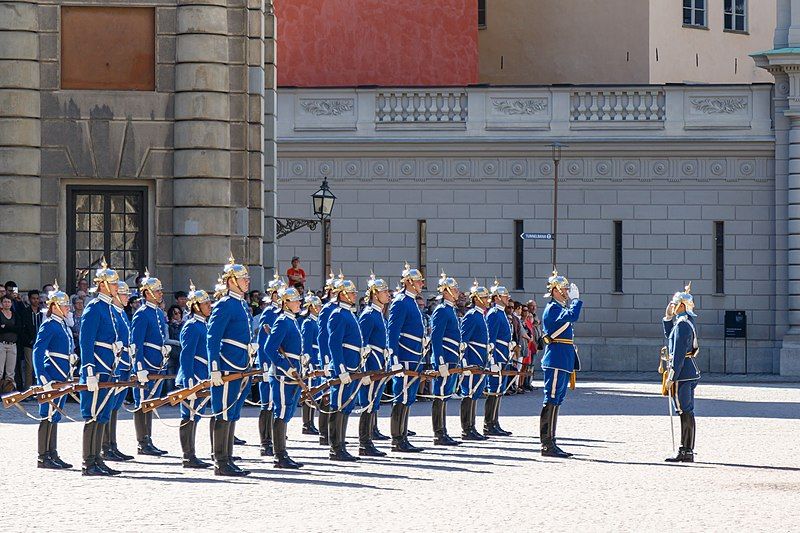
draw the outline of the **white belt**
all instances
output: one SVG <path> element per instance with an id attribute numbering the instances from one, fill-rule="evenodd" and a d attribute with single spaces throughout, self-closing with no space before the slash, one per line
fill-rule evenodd
<path id="1" fill-rule="evenodd" d="M 360 353 L 361 349 L 361 348 L 351 344 L 345 343 L 343 343 L 342 346 L 344 348 L 355 351 Z"/>
<path id="2" fill-rule="evenodd" d="M 96 340 L 95 345 L 98 346 L 114 351 L 114 345 L 110 343 L 101 342 Z"/>
<path id="3" fill-rule="evenodd" d="M 221 343 L 225 343 L 239 348 L 244 350 L 248 350 L 248 344 L 244 343 L 231 339 L 222 339 Z"/>
<path id="4" fill-rule="evenodd" d="M 222 361 L 223 361 L 233 368 L 238 371 L 242 371 L 246 370 L 247 366 L 247 363 L 243 366 L 239 366 L 234 364 L 224 356 L 220 354 L 220 357 Z"/>
<path id="5" fill-rule="evenodd" d="M 486 344 L 474 341 L 469 341 L 469 344 L 483 348 L 487 348 L 489 346 Z"/>
<path id="6" fill-rule="evenodd" d="M 402 336 L 416 341 L 422 343 L 423 339 L 419 337 L 412 335 L 408 333 L 400 333 L 400 336 Z"/>
<path id="7" fill-rule="evenodd" d="M 460 354 L 458 351 L 453 349 L 448 346 L 444 346 L 443 344 L 443 348 L 448 351 L 452 353 L 458 357 Z"/>
<path id="8" fill-rule="evenodd" d="M 280 354 L 287 358 L 297 360 L 301 360 L 301 356 L 300 355 L 286 352 L 282 352 L 284 353 Z"/>
<path id="9" fill-rule="evenodd" d="M 412 353 L 416 355 L 422 355 L 422 352 L 420 351 L 414 350 L 408 347 L 401 343 L 398 343 L 400 347 L 401 347 L 407 351 Z"/>
<path id="10" fill-rule="evenodd" d="M 318 350 L 319 348 L 319 346 L 315 344 L 313 344 L 312 347 L 314 350 Z"/>
<path id="11" fill-rule="evenodd" d="M 458 347 L 460 344 L 460 342 L 456 341 L 453 339 L 445 337 L 443 337 L 443 341 L 446 342 L 450 343 Z"/>
<path id="12" fill-rule="evenodd" d="M 505 341 L 498 339 L 496 339 L 496 343 L 507 347 L 509 346 L 509 343 Z"/>
<path id="13" fill-rule="evenodd" d="M 145 342 L 144 341 L 143 346 L 152 348 L 153 349 L 157 350 L 160 352 L 162 351 L 163 345 L 157 345 L 153 343 Z"/>
<path id="14" fill-rule="evenodd" d="M 377 346 L 377 345 L 370 344 L 366 345 L 372 350 L 375 351 L 383 353 L 381 352 L 383 352 L 385 348 Z"/>
<path id="15" fill-rule="evenodd" d="M 196 360 L 204 364 L 207 364 L 208 362 L 209 361 L 205 358 L 200 357 L 202 356 L 197 355 L 193 358 Z"/>
<path id="16" fill-rule="evenodd" d="M 46 354 L 49 357 L 57 358 L 61 359 L 70 360 L 70 356 L 68 354 L 56 353 L 58 352 L 47 351 Z"/>

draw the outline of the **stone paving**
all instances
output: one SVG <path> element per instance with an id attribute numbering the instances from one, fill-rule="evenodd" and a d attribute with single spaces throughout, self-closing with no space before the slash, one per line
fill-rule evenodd
<path id="1" fill-rule="evenodd" d="M 242 479 L 217 478 L 209 471 L 187 471 L 180 468 L 175 412 L 164 413 L 164 423 L 154 422 L 154 442 L 172 453 L 162 458 L 139 458 L 120 467 L 125 473 L 117 478 L 83 478 L 78 471 L 48 471 L 35 469 L 36 424 L 15 410 L 0 412 L 1 487 L 4 493 L 3 531 L 57 530 L 213 530 L 379 531 L 526 531 L 667 530 L 718 531 L 736 527 L 748 530 L 797 530 L 797 498 L 800 488 L 800 384 L 783 382 L 731 383 L 702 383 L 698 390 L 697 464 L 672 466 L 661 462 L 671 451 L 666 399 L 660 396 L 658 384 L 594 379 L 580 382 L 561 411 L 560 444 L 577 455 L 569 460 L 542 458 L 537 451 L 539 392 L 504 399 L 502 424 L 515 435 L 448 449 L 430 447 L 430 403 L 415 404 L 409 426 L 420 434 L 411 441 L 427 447 L 425 453 L 343 465 L 327 461 L 325 450 L 299 431 L 299 417 L 290 422 L 290 454 L 307 465 L 301 471 L 278 471 L 258 456 L 256 409 L 247 407 L 236 433 L 249 443 L 235 449 L 253 475 Z M 81 424 L 63 423 L 60 432 L 60 456 L 79 467 Z M 120 421 L 120 449 L 134 452 L 133 424 L 128 413 Z M 205 421 L 198 432 L 198 452 L 207 459 L 209 451 Z M 458 430 L 457 406 L 451 405 L 448 425 L 454 435 Z M 349 436 L 357 434 L 355 417 L 351 417 Z M 388 433 L 388 418 L 380 420 L 381 429 Z M 73 403 L 68 411 L 78 413 Z"/>

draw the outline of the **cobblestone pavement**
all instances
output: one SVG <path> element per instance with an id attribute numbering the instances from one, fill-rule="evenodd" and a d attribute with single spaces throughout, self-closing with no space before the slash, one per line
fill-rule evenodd
<path id="1" fill-rule="evenodd" d="M 797 498 L 800 486 L 800 383 L 700 383 L 697 405 L 697 464 L 673 466 L 661 462 L 671 451 L 666 399 L 660 396 L 657 383 L 581 381 L 560 412 L 560 445 L 577 455 L 571 460 L 546 459 L 537 454 L 540 392 L 504 399 L 501 422 L 514 436 L 447 449 L 431 447 L 430 403 L 415 404 L 409 426 L 420 434 L 411 441 L 427 447 L 423 454 L 399 456 L 344 465 L 327 461 L 325 450 L 299 431 L 299 417 L 290 422 L 290 454 L 307 465 L 300 471 L 278 471 L 258 456 L 256 410 L 248 407 L 236 433 L 249 443 L 235 449 L 253 475 L 235 480 L 214 477 L 210 471 L 187 471 L 180 468 L 175 412 L 165 413 L 163 423 L 154 422 L 154 442 L 172 453 L 162 458 L 140 458 L 118 467 L 125 472 L 117 478 L 83 478 L 78 471 L 49 471 L 35 469 L 36 424 L 15 410 L 0 412 L 0 486 L 4 491 L 3 530 L 193 530 L 366 531 L 525 531 L 666 530 L 721 531 L 736 526 L 753 530 L 797 530 Z M 61 457 L 79 466 L 81 424 L 64 422 L 59 433 Z M 126 412 L 120 423 L 120 449 L 134 452 L 133 423 Z M 205 422 L 198 433 L 198 452 L 205 458 L 210 453 Z M 458 433 L 457 405 L 451 404 L 448 424 L 452 434 Z M 353 416 L 349 428 L 351 452 L 356 446 L 357 422 Z M 388 408 L 379 424 L 388 433 Z"/>

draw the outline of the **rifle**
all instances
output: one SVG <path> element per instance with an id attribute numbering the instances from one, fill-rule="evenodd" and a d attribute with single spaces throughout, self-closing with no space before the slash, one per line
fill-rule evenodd
<path id="1" fill-rule="evenodd" d="M 165 396 L 167 397 L 153 399 L 144 401 L 141 404 L 141 409 L 143 413 L 147 413 L 151 411 L 155 410 L 167 404 L 173 405 L 170 402 L 169 396 Z M 196 393 L 196 398 L 204 398 L 210 395 L 210 391 L 201 391 Z"/>
<path id="2" fill-rule="evenodd" d="M 211 379 L 201 381 L 192 387 L 180 389 L 169 394 L 163 399 L 171 405 L 176 405 L 190 396 L 203 390 L 211 388 Z M 222 382 L 228 382 L 238 380 L 264 373 L 263 369 L 251 369 L 251 370 L 240 372 L 236 372 L 222 376 Z M 146 413 L 154 408 L 147 408 L 148 403 L 162 400 L 162 398 L 143 403 L 143 409 Z M 159 406 L 164 404 L 162 402 Z"/>
<path id="3" fill-rule="evenodd" d="M 372 371 L 360 372 L 351 374 L 351 382 L 359 381 L 368 376 L 372 382 L 379 381 L 385 378 L 390 377 L 396 374 L 407 372 L 405 369 L 399 369 L 394 371 Z M 306 387 L 304 391 L 304 396 L 306 395 L 311 398 L 335 385 L 340 385 L 342 381 L 338 378 L 333 378 L 318 386 L 311 388 Z"/>
<path id="4" fill-rule="evenodd" d="M 55 390 L 44 392 L 38 395 L 37 400 L 40 404 L 43 403 L 51 402 L 61 397 L 74 392 L 79 392 L 88 390 L 87 385 L 83 384 L 73 383 L 68 387 L 57 390 Z M 137 386 L 138 387 L 143 386 L 137 381 L 113 382 L 100 382 L 98 385 L 100 389 L 121 388 Z"/>
<path id="5" fill-rule="evenodd" d="M 8 408 L 17 404 L 25 400 L 30 397 L 46 392 L 43 385 L 32 386 L 24 391 L 13 392 L 2 396 L 3 407 Z M 75 380 L 69 380 L 71 381 L 56 382 L 52 383 L 53 390 L 77 383 Z"/>

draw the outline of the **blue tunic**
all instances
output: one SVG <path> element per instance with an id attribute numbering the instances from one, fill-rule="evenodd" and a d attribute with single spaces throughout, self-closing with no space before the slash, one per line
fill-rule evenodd
<path id="1" fill-rule="evenodd" d="M 463 360 L 464 366 L 478 366 L 483 368 L 487 366 L 488 362 L 487 348 L 489 337 L 488 327 L 482 310 L 474 306 L 466 313 L 461 322 L 461 334 L 462 342 L 466 344 Z M 468 375 L 463 377 L 461 384 L 461 395 L 476 400 L 480 398 L 485 388 L 485 376 Z"/>
<path id="2" fill-rule="evenodd" d="M 179 361 L 179 367 L 176 377 L 176 383 L 181 387 L 190 387 L 209 378 L 207 347 L 206 341 L 207 337 L 207 325 L 206 320 L 202 315 L 192 314 L 190 318 L 185 322 L 181 329 L 180 336 L 181 351 Z M 182 419 L 186 420 L 191 419 L 198 420 L 205 409 L 209 399 L 197 399 L 181 402 L 180 409 Z"/>
<path id="3" fill-rule="evenodd" d="M 393 357 L 393 364 L 401 363 L 407 370 L 418 371 L 422 369 L 423 359 L 423 342 L 425 327 L 421 312 L 415 301 L 415 295 L 408 291 L 404 291 L 397 294 L 390 305 L 387 329 L 388 345 Z M 415 402 L 420 383 L 419 378 L 399 375 L 393 378 L 394 404 L 400 403 L 404 405 L 410 405 Z"/>
<path id="4" fill-rule="evenodd" d="M 327 367 L 330 363 L 330 354 L 328 346 L 328 330 L 327 325 L 331 314 L 337 307 L 336 301 L 331 300 L 324 305 L 320 311 L 318 318 L 318 330 L 319 330 L 317 342 L 319 349 L 319 358 L 323 367 Z"/>
<path id="5" fill-rule="evenodd" d="M 131 326 L 130 321 L 123 308 L 113 305 L 118 337 L 118 341 L 122 342 L 123 346 L 122 350 L 119 355 L 119 361 L 116 369 L 115 376 L 117 381 L 129 381 L 133 363 L 131 355 L 131 347 L 130 330 Z M 112 406 L 112 411 L 120 409 L 127 394 L 127 388 L 124 388 L 116 393 Z"/>
<path id="6" fill-rule="evenodd" d="M 71 357 L 74 357 L 74 342 L 71 332 L 62 318 L 55 315 L 52 315 L 41 323 L 33 348 L 32 359 L 37 382 L 42 385 L 52 381 L 61 382 L 69 380 L 71 376 Z M 56 423 L 61 419 L 61 415 L 55 407 L 48 403 L 39 404 L 39 416 Z M 63 409 L 67 397 L 63 396 L 53 402 L 59 409 Z"/>
<path id="7" fill-rule="evenodd" d="M 700 378 L 700 373 L 694 358 L 695 350 L 698 346 L 694 319 L 687 313 L 682 313 L 671 320 L 663 320 L 663 326 L 669 352 L 669 379 L 674 382 L 671 397 L 677 413 L 694 412 L 694 397 L 695 389 Z"/>
<path id="8" fill-rule="evenodd" d="M 133 359 L 135 372 L 145 370 L 151 373 L 166 374 L 166 367 L 168 347 L 165 348 L 168 335 L 168 328 L 165 315 L 158 306 L 150 302 L 146 302 L 134 313 L 131 325 L 131 345 L 135 346 L 135 354 Z M 133 392 L 135 409 L 139 408 L 143 400 L 149 400 L 160 396 L 163 382 L 159 380 L 151 380 L 142 388 L 136 387 Z"/>
<path id="9" fill-rule="evenodd" d="M 564 340 L 572 340 L 574 336 L 573 323 L 579 319 L 582 306 L 582 300 L 573 300 L 568 308 L 563 307 L 560 303 L 553 299 L 546 307 L 542 317 L 543 332 L 546 336 L 550 336 L 562 329 L 557 338 Z M 574 344 L 556 343 L 546 344 L 541 363 L 543 370 L 548 368 L 562 370 L 569 373 L 580 369 L 580 362 Z"/>
<path id="10" fill-rule="evenodd" d="M 79 338 L 81 358 L 80 383 L 85 384 L 90 369 L 100 382 L 112 381 L 115 371 L 116 357 L 114 353 L 114 344 L 118 339 L 111 297 L 100 292 L 86 307 L 81 318 Z M 109 400 L 114 396 L 111 389 L 100 389 L 96 392 L 86 391 L 80 391 L 81 415 L 86 420 L 94 420 L 101 424 L 109 422 L 112 409 L 112 405 Z"/>
<path id="11" fill-rule="evenodd" d="M 495 305 L 486 313 L 486 320 L 489 333 L 489 343 L 494 346 L 494 350 L 489 356 L 489 360 L 490 364 L 497 364 L 504 368 L 507 366 L 510 360 L 510 345 L 512 338 L 512 329 L 505 311 L 504 307 Z M 487 392 L 493 394 L 500 394 L 504 392 L 506 387 L 507 379 L 497 375 L 488 375 L 486 382 Z"/>
<path id="12" fill-rule="evenodd" d="M 257 341 L 259 348 L 256 359 L 256 364 L 266 372 L 269 370 L 271 362 L 269 358 L 265 356 L 264 351 L 273 326 L 281 313 L 281 308 L 274 303 L 265 308 L 259 317 L 259 324 L 257 336 Z M 258 385 L 261 410 L 272 410 L 272 402 L 271 383 L 268 381 L 261 381 Z"/>
<path id="13" fill-rule="evenodd" d="M 241 295 L 231 292 L 216 303 L 208 322 L 207 345 L 209 364 L 208 371 L 220 371 L 224 374 L 246 371 L 250 365 L 248 346 L 251 341 L 253 319 L 247 304 Z M 235 422 L 240 418 L 242 406 L 246 400 L 249 378 L 242 380 L 227 381 L 224 385 L 211 387 L 212 409 L 215 415 L 221 419 Z"/>
<path id="14" fill-rule="evenodd" d="M 340 302 L 330 315 L 327 326 L 328 334 L 328 349 L 331 359 L 330 368 L 332 377 L 346 372 L 354 372 L 358 370 L 361 364 L 361 352 L 363 341 L 357 319 L 350 305 Z M 345 385 L 335 385 L 330 388 L 330 404 L 333 410 L 340 410 L 349 414 L 355 406 L 355 399 L 359 386 L 359 382 L 352 382 Z"/>
<path id="15" fill-rule="evenodd" d="M 430 342 L 434 366 L 447 364 L 450 369 L 457 366 L 461 358 L 460 350 L 461 336 L 459 323 L 454 304 L 445 300 L 434 309 L 431 318 L 431 338 Z M 432 395 L 446 399 L 454 393 L 458 380 L 458 375 L 452 374 L 446 378 L 436 377 L 432 382 Z"/>
<path id="16" fill-rule="evenodd" d="M 369 348 L 369 353 L 364 361 L 364 371 L 382 371 L 387 369 L 387 362 L 386 352 L 387 346 L 387 335 L 386 322 L 381 309 L 374 305 L 368 305 L 361 313 L 358 320 L 364 344 Z M 380 406 L 380 402 L 386 383 L 386 379 L 374 381 L 359 390 L 359 406 L 366 407 L 369 412 L 377 412 Z"/>
<path id="17" fill-rule="evenodd" d="M 299 376 L 302 370 L 301 357 L 303 350 L 302 336 L 294 314 L 289 312 L 282 312 L 274 322 L 262 355 L 264 362 L 272 368 L 269 378 L 273 413 L 274 419 L 282 419 L 287 423 L 292 417 L 300 395 L 300 388 L 292 374 L 292 370 L 296 371 Z"/>

